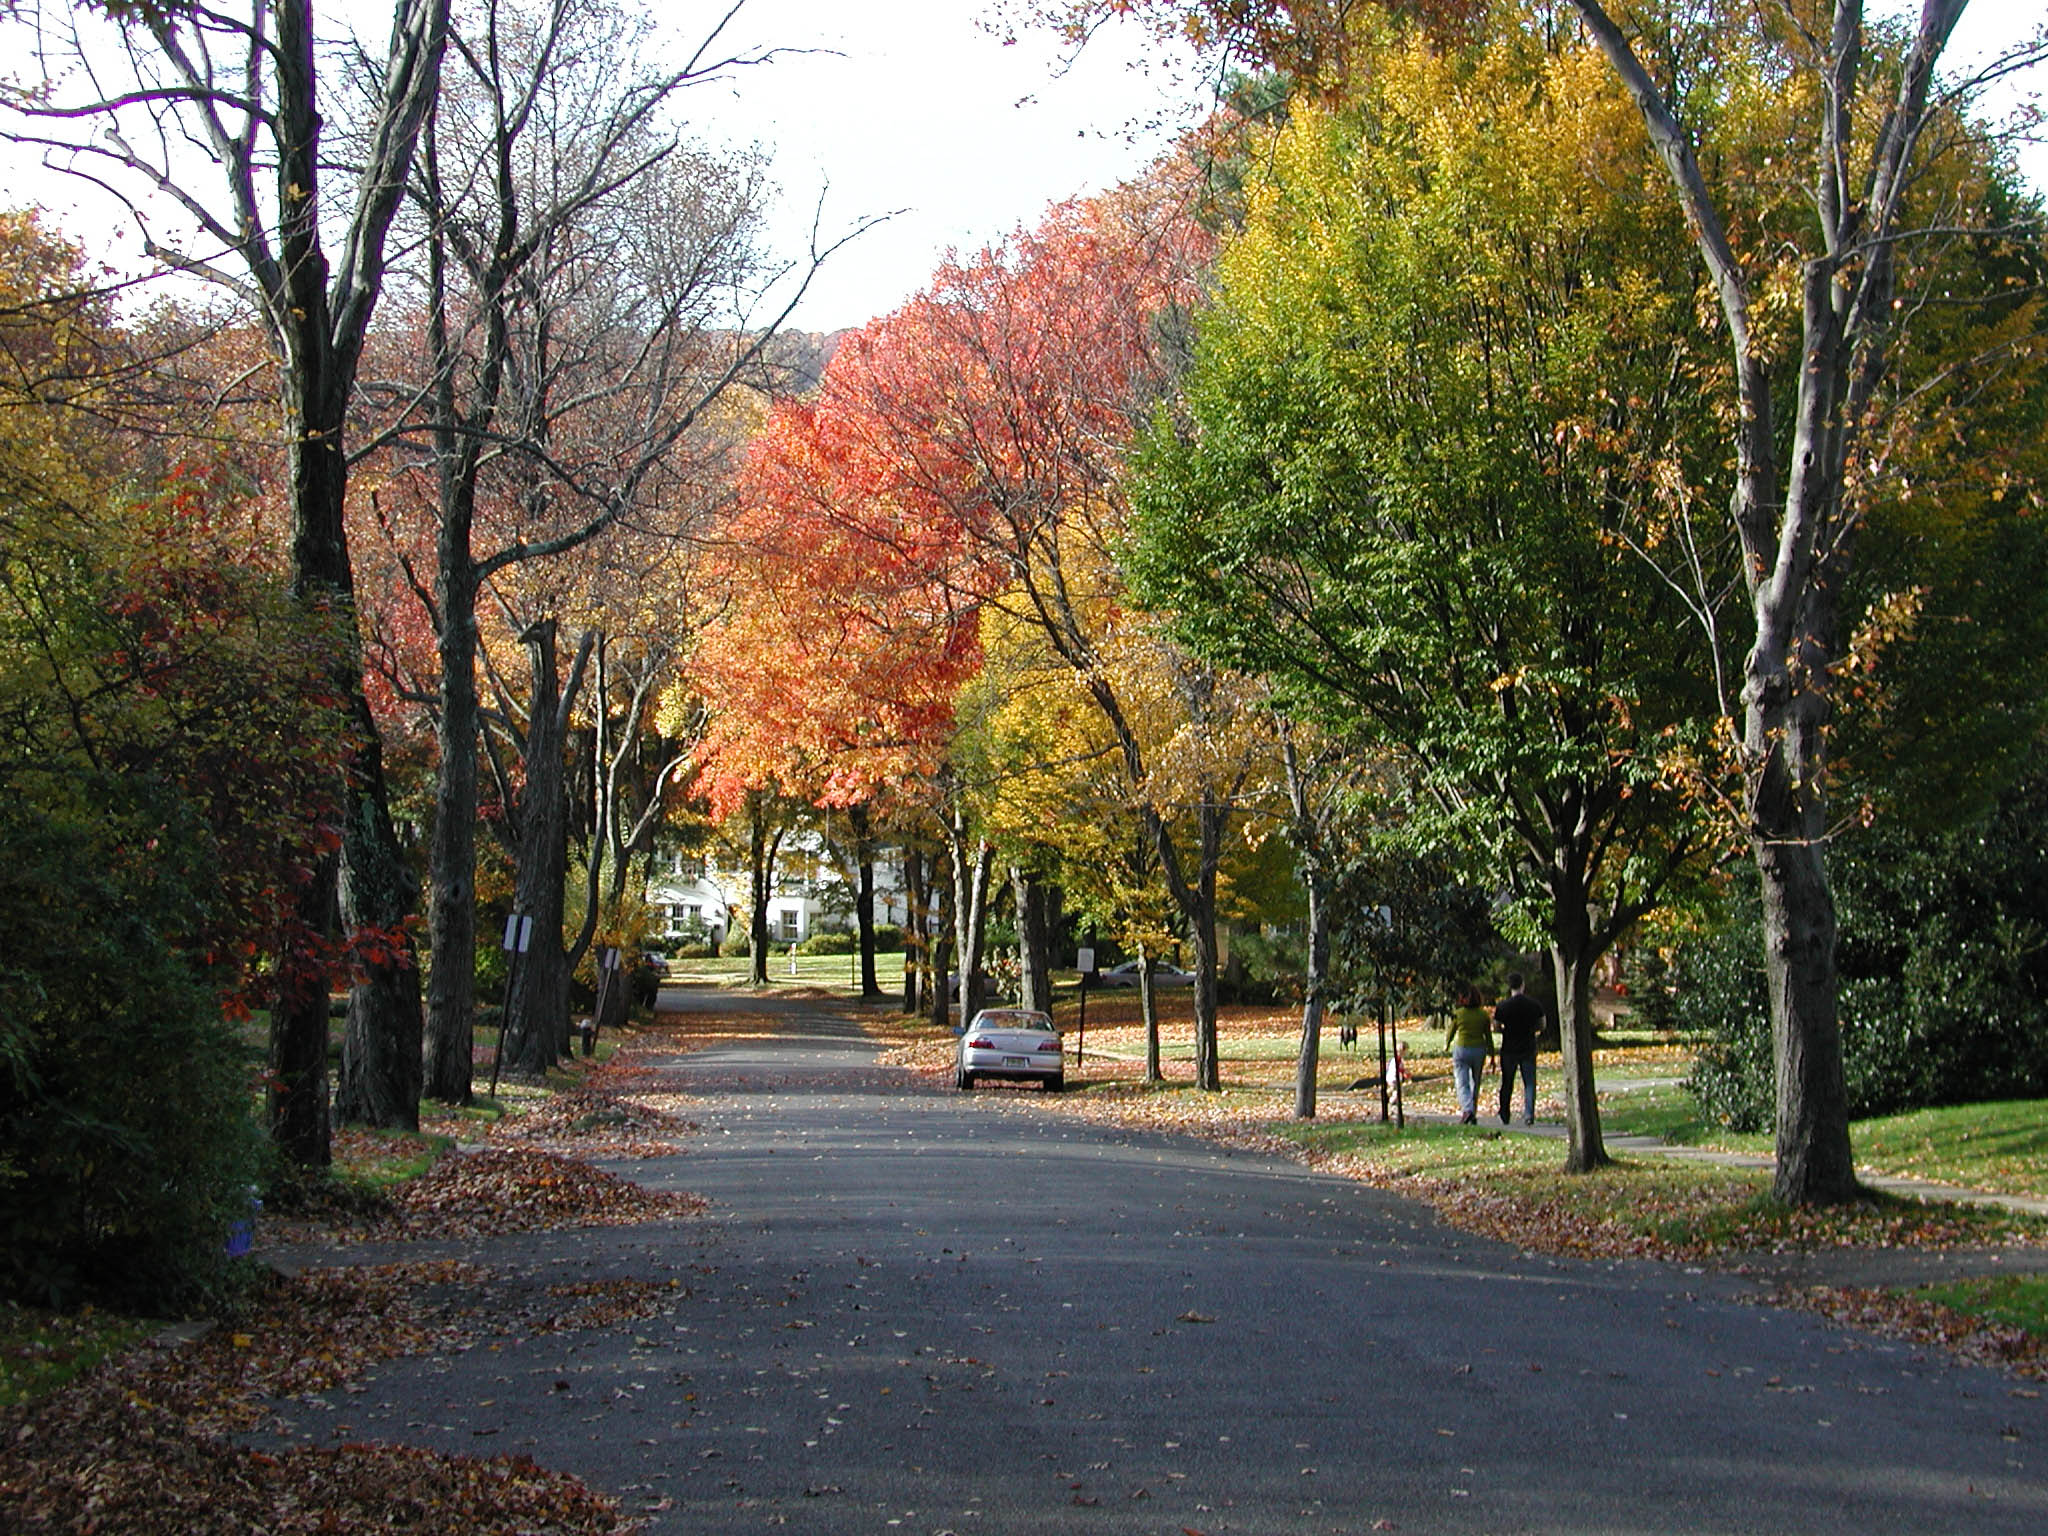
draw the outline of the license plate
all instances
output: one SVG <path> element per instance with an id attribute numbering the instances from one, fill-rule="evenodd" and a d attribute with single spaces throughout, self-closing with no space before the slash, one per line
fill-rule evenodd
<path id="1" fill-rule="evenodd" d="M 1029 1058 L 1018 1056 L 1003 1057 L 1003 1065 L 1007 1067 L 1024 1067 L 1030 1065 Z"/>

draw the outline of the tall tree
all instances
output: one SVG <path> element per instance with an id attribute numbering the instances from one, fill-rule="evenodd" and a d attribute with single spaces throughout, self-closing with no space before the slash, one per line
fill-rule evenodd
<path id="1" fill-rule="evenodd" d="M 1180 178 L 1165 173 L 1149 186 L 1054 210 L 1037 228 L 971 260 L 945 264 L 926 291 L 897 313 L 845 339 L 827 371 L 814 411 L 832 482 L 841 489 L 825 503 L 861 540 L 978 604 L 1003 604 L 1034 626 L 1104 714 L 1131 785 L 1152 783 L 1154 769 L 1114 668 L 1104 660 L 1116 619 L 1114 545 L 1125 515 L 1115 479 L 1123 447 L 1178 365 L 1181 326 L 1208 238 L 1183 212 Z M 1217 756 L 1214 773 L 1176 782 L 1172 800 L 1143 798 L 1140 812 L 1196 953 L 1197 1082 L 1215 1088 L 1216 867 L 1232 808 L 1232 770 Z M 1229 689 L 1184 654 L 1172 668 L 1182 705 L 1204 728 L 1227 729 Z"/>
<path id="2" fill-rule="evenodd" d="M 1665 894 L 1704 841 L 1704 824 L 1669 787 L 1663 755 L 1715 706 L 1706 639 L 1676 592 L 1628 547 L 1660 537 L 1659 485 L 1697 485 L 1713 464 L 1711 429 L 1696 407 L 1691 280 L 1682 231 L 1657 194 L 1634 116 L 1591 52 L 1498 44 L 1474 59 L 1414 43 L 1380 50 L 1350 115 L 1301 107 L 1275 144 L 1245 232 L 1225 252 L 1179 429 L 1164 423 L 1147 442 L 1131 492 L 1139 512 L 1133 576 L 1197 650 L 1272 677 L 1288 698 L 1404 756 L 1434 805 L 1434 839 L 1522 899 L 1553 958 L 1565 1046 L 1570 1168 L 1606 1162 L 1592 1082 L 1592 964 Z"/>
<path id="3" fill-rule="evenodd" d="M 1883 486 L 1888 441 L 1922 402 L 1901 368 L 1902 342 L 1942 290 L 1940 264 L 1924 258 L 1954 238 L 1998 237 L 1994 200 L 1955 194 L 1968 179 L 1927 178 L 1927 170 L 1986 136 L 1968 113 L 1981 87 L 2048 59 L 2048 27 L 1963 78 L 1942 78 L 1939 67 L 1968 0 L 1927 0 L 1894 28 L 1872 21 L 1860 0 L 1808 0 L 1771 7 L 1570 2 L 1638 109 L 1701 262 L 1722 323 L 1723 377 L 1734 398 L 1724 437 L 1736 470 L 1728 508 L 1748 610 L 1737 696 L 1728 708 L 1739 787 L 1733 803 L 1760 880 L 1778 1092 L 1774 1193 L 1791 1203 L 1825 1203 L 1857 1194 L 1849 1143 L 1826 849 L 1837 827 L 1829 747 L 1856 625 L 1849 608 L 1863 520 Z M 1367 12 L 1405 12 L 1389 0 L 1294 6 L 1286 0 L 1138 0 L 1159 21 L 1192 16 L 1205 38 L 1289 70 L 1312 92 L 1340 91 L 1352 66 L 1347 47 Z M 1415 10 L 1426 24 L 1465 35 L 1520 29 L 1523 12 L 1482 0 L 1443 0 Z M 1756 192 L 1795 185 L 1804 214 L 1788 224 L 1757 217 Z M 1077 35 L 1123 0 L 1078 0 L 1051 8 Z M 1744 150 L 1760 107 L 1771 114 L 1775 140 L 1762 164 Z M 1555 30 L 1553 13 L 1538 14 L 1538 30 Z"/>
<path id="4" fill-rule="evenodd" d="M 71 7 L 38 7 L 37 44 L 52 92 L 8 97 L 22 124 L 15 140 L 43 147 L 65 167 L 123 192 L 151 257 L 225 287 L 260 317 L 275 351 L 292 520 L 291 586 L 303 604 L 351 613 L 355 587 L 345 520 L 350 399 L 372 317 L 383 289 L 386 242 L 423 123 L 437 95 L 447 32 L 448 0 L 396 0 L 387 49 L 372 62 L 372 102 L 353 185 L 336 218 L 321 191 L 332 162 L 320 143 L 327 106 L 321 93 L 315 6 L 308 0 L 253 0 L 244 8 L 141 7 L 118 26 Z M 324 933 L 337 892 L 346 924 L 372 939 L 351 996 L 344 1092 L 376 1099 L 400 1123 L 416 1123 L 419 1069 L 418 981 L 405 928 L 415 888 L 391 821 L 378 733 L 364 694 L 359 636 L 350 624 L 332 659 L 331 690 L 348 704 L 355 730 L 339 856 L 305 892 L 305 928 Z M 272 1015 L 271 1130 L 281 1149 L 301 1167 L 329 1161 L 325 997 L 283 999 Z M 161 235 L 142 194 L 161 195 L 191 227 L 190 237 Z M 220 179 L 209 196 L 171 146 L 198 145 Z"/>
<path id="5" fill-rule="evenodd" d="M 1849 1139 L 1835 960 L 1836 923 L 1825 858 L 1832 827 L 1828 743 L 1850 619 L 1843 604 L 1871 486 L 1857 470 L 1881 443 L 1895 385 L 1900 335 L 1913 303 L 1913 248 L 1941 229 L 1982 227 L 1971 208 L 1938 206 L 1923 170 L 1949 136 L 1970 131 L 1958 111 L 1968 94 L 1937 80 L 1937 68 L 1967 0 L 1926 0 L 1897 40 L 1875 36 L 1861 0 L 1806 5 L 1760 23 L 1744 44 L 1790 80 L 1805 107 L 1789 147 L 1803 169 L 1811 217 L 1797 236 L 1795 275 L 1779 252 L 1743 255 L 1732 232 L 1736 192 L 1709 179 L 1737 125 L 1721 120 L 1667 65 L 1685 51 L 1659 48 L 1671 24 L 1588 0 L 1573 3 L 1638 108 L 1711 280 L 1724 325 L 1737 406 L 1732 442 L 1737 470 L 1730 511 L 1753 628 L 1740 688 L 1742 807 L 1762 890 L 1764 944 L 1778 1082 L 1774 1192 L 1789 1203 L 1839 1202 L 1858 1192 Z M 1780 275 L 1797 276 L 1798 337 L 1781 346 L 1770 336 L 1769 298 Z M 2047 30 L 2002 69 L 2048 56 Z"/>
<path id="6" fill-rule="evenodd" d="M 708 415 L 767 340 L 728 306 L 762 274 L 756 234 L 764 183 L 753 157 L 722 157 L 686 142 L 674 119 L 681 95 L 765 55 L 718 56 L 722 21 L 676 66 L 654 63 L 653 20 L 603 0 L 529 0 L 463 12 L 455 24 L 455 59 L 408 191 L 420 240 L 409 258 L 423 299 L 417 361 L 370 382 L 370 394 L 392 414 L 382 439 L 394 481 L 383 488 L 380 511 L 413 526 L 406 498 L 431 509 L 431 578 L 406 567 L 436 633 L 438 774 L 430 868 L 432 968 L 427 1033 L 431 1096 L 460 1103 L 470 1094 L 475 930 L 478 596 L 511 567 L 568 554 L 629 519 L 676 533 L 714 499 L 692 480 Z"/>

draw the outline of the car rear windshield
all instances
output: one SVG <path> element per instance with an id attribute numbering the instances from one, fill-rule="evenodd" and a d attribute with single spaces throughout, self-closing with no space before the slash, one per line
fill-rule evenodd
<path id="1" fill-rule="evenodd" d="M 1050 1031 L 1052 1027 L 1049 1019 L 1040 1014 L 1020 1011 L 1007 1013 L 988 1012 L 980 1016 L 979 1026 L 984 1028 Z"/>

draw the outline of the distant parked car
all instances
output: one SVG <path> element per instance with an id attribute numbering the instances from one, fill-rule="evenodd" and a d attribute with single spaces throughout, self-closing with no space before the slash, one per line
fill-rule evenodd
<path id="1" fill-rule="evenodd" d="M 641 964 L 651 970 L 658 976 L 666 976 L 670 969 L 670 962 L 665 953 L 658 951 L 642 951 Z"/>
<path id="2" fill-rule="evenodd" d="M 1135 988 L 1139 986 L 1139 963 L 1133 959 L 1103 971 L 1097 977 L 1097 984 L 1105 988 Z M 1196 974 L 1163 962 L 1154 962 L 1151 970 L 1154 987 L 1192 986 Z"/>
<path id="3" fill-rule="evenodd" d="M 1047 1013 L 1015 1008 L 997 1008 L 978 1011 L 960 1039 L 956 1079 L 958 1088 L 970 1091 L 977 1080 L 988 1078 L 1042 1082 L 1047 1091 L 1060 1091 L 1064 1085 L 1064 1060 L 1062 1040 Z"/>

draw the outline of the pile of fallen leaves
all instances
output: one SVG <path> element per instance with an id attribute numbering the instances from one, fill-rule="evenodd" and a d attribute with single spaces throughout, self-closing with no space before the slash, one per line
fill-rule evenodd
<path id="1" fill-rule="evenodd" d="M 479 1289 L 491 1276 L 479 1266 L 455 1260 L 314 1269 L 275 1280 L 249 1314 L 140 1364 L 135 1390 L 197 1429 L 212 1432 L 249 1429 L 261 1420 L 263 1401 L 323 1392 L 354 1376 L 374 1361 L 469 1347 L 473 1334 Z"/>
<path id="2" fill-rule="evenodd" d="M 676 1155 L 683 1149 L 679 1141 L 697 1128 L 659 1104 L 625 1092 L 612 1082 L 586 1083 L 548 1095 L 519 1116 L 498 1121 L 490 1130 L 490 1142 L 497 1146 L 518 1146 L 596 1158 L 637 1159 Z"/>
<path id="3" fill-rule="evenodd" d="M 475 1458 L 371 1443 L 263 1451 L 235 1444 L 231 1434 L 261 1423 L 265 1401 L 326 1391 L 377 1359 L 468 1344 L 482 1270 L 446 1263 L 321 1271 L 278 1282 L 248 1315 L 181 1346 L 145 1347 L 31 1406 L 0 1411 L 0 1527 L 11 1533 L 118 1531 L 138 1536 L 239 1536 L 256 1530 L 279 1536 L 364 1530 L 591 1536 L 631 1529 L 615 1501 L 519 1457 Z"/>
<path id="4" fill-rule="evenodd" d="M 452 1151 L 424 1174 L 392 1192 L 390 1217 L 368 1230 L 376 1236 L 471 1237 L 568 1227 L 634 1225 L 695 1214 L 707 1206 L 700 1197 L 651 1189 L 559 1153 L 519 1147 Z"/>
<path id="5" fill-rule="evenodd" d="M 349 1242 L 406 1238 L 472 1238 L 536 1230 L 631 1225 L 675 1219 L 701 1212 L 708 1203 L 694 1195 L 650 1189 L 560 1152 L 513 1146 L 451 1149 L 421 1176 L 385 1191 L 370 1193 L 329 1188 L 304 1197 L 290 1209 L 266 1209 L 260 1221 L 260 1248 L 308 1242 Z"/>

